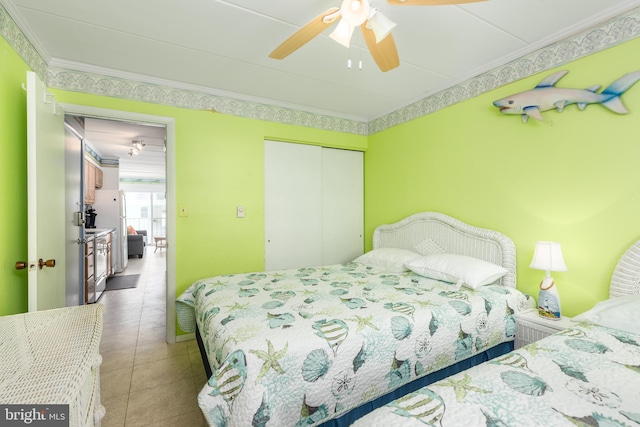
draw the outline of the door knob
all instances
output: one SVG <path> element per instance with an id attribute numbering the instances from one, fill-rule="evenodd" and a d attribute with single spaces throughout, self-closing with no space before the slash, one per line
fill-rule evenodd
<path id="1" fill-rule="evenodd" d="M 26 269 L 28 267 L 28 263 L 23 261 L 19 261 L 15 263 L 15 269 L 18 270 Z"/>
<path id="2" fill-rule="evenodd" d="M 39 259 L 38 264 L 39 268 L 41 269 L 46 266 L 47 267 L 51 268 L 55 267 L 56 263 L 55 259 L 50 259 L 46 261 L 43 261 L 43 259 Z"/>

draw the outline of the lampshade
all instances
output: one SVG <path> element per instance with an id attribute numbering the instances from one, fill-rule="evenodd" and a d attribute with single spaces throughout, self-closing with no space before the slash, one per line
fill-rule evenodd
<path id="1" fill-rule="evenodd" d="M 335 29 L 330 35 L 329 37 L 348 48 L 350 45 L 350 41 L 352 34 L 354 30 L 354 27 L 350 25 L 343 19 L 341 19 Z"/>
<path id="2" fill-rule="evenodd" d="M 369 4 L 367 0 L 343 0 L 341 7 L 341 11 L 342 17 L 351 27 L 355 27 L 360 25 L 365 22 L 369 15 Z"/>
<path id="3" fill-rule="evenodd" d="M 551 271 L 566 271 L 568 270 L 563 257 L 560 243 L 553 242 L 540 241 L 536 243 L 533 259 L 530 265 L 530 268 L 547 271 L 548 276 Z"/>
<path id="4" fill-rule="evenodd" d="M 378 43 L 383 40 L 391 31 L 397 24 L 389 19 L 387 16 L 382 13 L 376 8 L 374 8 L 371 13 L 367 22 L 366 27 L 374 32 L 376 43 Z"/>

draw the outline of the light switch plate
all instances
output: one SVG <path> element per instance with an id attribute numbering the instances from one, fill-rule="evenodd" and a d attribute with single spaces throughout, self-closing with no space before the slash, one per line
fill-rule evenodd
<path id="1" fill-rule="evenodd" d="M 187 217 L 188 215 L 188 207 L 186 203 L 179 203 L 178 210 L 178 216 L 181 217 Z"/>
<path id="2" fill-rule="evenodd" d="M 237 206 L 237 217 L 240 218 L 244 218 L 245 216 L 245 207 L 243 206 Z"/>

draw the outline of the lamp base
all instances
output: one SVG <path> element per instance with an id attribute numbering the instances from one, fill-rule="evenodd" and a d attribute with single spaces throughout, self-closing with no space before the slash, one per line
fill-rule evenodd
<path id="1" fill-rule="evenodd" d="M 545 277 L 540 284 L 540 289 L 538 299 L 538 313 L 540 317 L 551 320 L 561 320 L 561 311 L 560 298 L 553 280 L 551 277 Z"/>

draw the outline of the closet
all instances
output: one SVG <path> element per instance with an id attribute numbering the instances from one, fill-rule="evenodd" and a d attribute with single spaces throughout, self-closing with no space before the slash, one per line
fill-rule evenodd
<path id="1" fill-rule="evenodd" d="M 265 181 L 265 270 L 270 270 L 328 265 L 351 261 L 363 253 L 363 152 L 328 148 L 310 145 L 270 141 L 265 141 Z"/>

